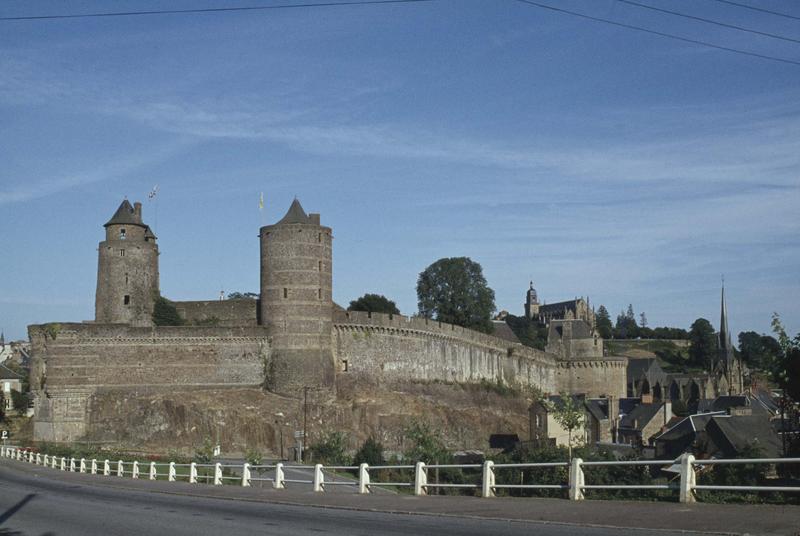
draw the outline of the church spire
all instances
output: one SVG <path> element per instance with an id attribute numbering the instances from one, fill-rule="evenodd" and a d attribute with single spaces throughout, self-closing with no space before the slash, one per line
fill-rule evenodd
<path id="1" fill-rule="evenodd" d="M 734 359 L 734 355 L 728 323 L 727 307 L 725 297 L 724 279 L 723 277 L 721 293 L 721 311 L 719 335 L 719 357 L 725 367 L 726 371 L 730 371 Z"/>

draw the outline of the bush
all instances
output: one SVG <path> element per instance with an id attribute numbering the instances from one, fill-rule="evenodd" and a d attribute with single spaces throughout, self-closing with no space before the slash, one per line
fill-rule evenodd
<path id="1" fill-rule="evenodd" d="M 341 432 L 330 432 L 323 437 L 320 441 L 311 445 L 310 449 L 315 461 L 328 465 L 349 465 L 350 460 L 346 454 L 346 435 Z"/>
<path id="2" fill-rule="evenodd" d="M 253 448 L 248 448 L 245 455 L 246 462 L 252 465 L 261 465 L 263 462 L 263 455 L 260 450 Z"/>
<path id="3" fill-rule="evenodd" d="M 440 434 L 432 429 L 429 424 L 418 421 L 414 421 L 405 429 L 404 434 L 410 443 L 409 447 L 404 453 L 404 458 L 410 462 L 415 463 L 421 461 L 428 464 L 437 463 L 442 464 L 451 463 L 452 456 L 445 446 Z"/>
<path id="4" fill-rule="evenodd" d="M 370 436 L 362 445 L 353 457 L 353 465 L 359 465 L 362 463 L 366 463 L 372 466 L 384 464 L 383 445 Z"/>
<path id="5" fill-rule="evenodd" d="M 184 324 L 184 320 L 180 317 L 174 304 L 169 300 L 162 296 L 156 296 L 154 304 L 154 308 L 152 316 L 153 323 L 157 326 L 179 326 Z"/>

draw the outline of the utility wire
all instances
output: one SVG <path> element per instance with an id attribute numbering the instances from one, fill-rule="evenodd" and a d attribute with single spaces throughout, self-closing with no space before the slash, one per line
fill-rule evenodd
<path id="1" fill-rule="evenodd" d="M 728 0 L 711 0 L 718 2 L 739 7 L 756 11 L 770 14 L 787 18 L 796 20 L 800 20 L 800 16 L 796 16 L 780 12 L 773 11 L 732 1 Z"/>
<path id="2" fill-rule="evenodd" d="M 756 30 L 744 27 L 717 21 L 693 15 L 670 10 L 637 2 L 630 0 L 616 0 L 617 2 L 676 16 L 698 21 L 723 27 L 759 35 L 791 42 L 800 43 L 800 39 L 796 39 L 775 34 Z"/>
<path id="3" fill-rule="evenodd" d="M 684 42 L 695 44 L 726 51 L 758 58 L 800 66 L 800 61 L 796 61 L 752 52 L 719 45 L 703 41 L 683 37 L 642 27 L 611 20 L 593 16 L 548 5 L 539 3 L 532 0 L 514 0 L 521 3 L 589 20 L 600 22 L 620 27 L 660 36 Z"/>
<path id="4" fill-rule="evenodd" d="M 0 21 L 13 21 L 59 19 L 110 17 L 170 14 L 205 13 L 244 11 L 303 8 L 362 5 L 391 4 L 429 2 L 437 0 L 353 0 L 349 1 L 334 1 L 299 4 L 284 4 L 252 6 L 189 9 L 116 12 L 109 12 L 63 15 L 52 15 L 0 17 Z"/>

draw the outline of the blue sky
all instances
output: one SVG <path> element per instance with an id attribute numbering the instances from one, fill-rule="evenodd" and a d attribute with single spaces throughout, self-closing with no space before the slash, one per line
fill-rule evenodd
<path id="1" fill-rule="evenodd" d="M 630 303 L 653 324 L 687 327 L 701 315 L 718 325 L 720 275 L 725 274 L 732 330 L 768 331 L 771 312 L 778 311 L 792 334 L 800 327 L 800 66 L 747 57 L 567 16 L 508 0 L 443 0 L 431 3 L 132 17 L 0 22 L 0 247 L 0 326 L 8 338 L 24 338 L 27 323 L 93 319 L 97 248 L 105 223 L 124 197 L 145 202 L 144 217 L 159 234 L 162 293 L 171 299 L 214 299 L 221 290 L 258 291 L 258 226 L 280 219 L 295 196 L 334 230 L 334 299 L 342 305 L 368 291 L 394 298 L 404 313 L 415 312 L 417 273 L 440 257 L 468 256 L 481 263 L 499 307 L 520 315 L 527 283 L 532 278 L 541 298 L 551 302 L 583 295 L 617 313 Z M 800 45 L 709 25 L 606 0 L 546 1 L 553 6 L 800 62 Z M 707 0 L 645 0 L 653 5 L 800 39 L 799 22 Z M 160 2 L 31 2 L 7 0 L 0 5 L 0 16 L 155 9 Z M 763 1 L 759 6 L 800 16 L 794 1 Z M 169 2 L 169 8 L 229 6 L 232 2 Z M 159 184 L 157 203 L 146 202 L 148 190 Z M 260 214 L 256 205 L 263 190 L 266 207 Z"/>

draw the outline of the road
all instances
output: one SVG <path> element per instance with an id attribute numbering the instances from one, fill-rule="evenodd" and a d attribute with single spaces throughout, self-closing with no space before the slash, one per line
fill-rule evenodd
<path id="1" fill-rule="evenodd" d="M 318 536 L 322 534 L 355 536 L 382 535 L 528 535 L 534 532 L 541 535 L 623 535 L 670 534 L 663 531 L 629 530 L 572 526 L 568 525 L 424 515 L 397 514 L 234 500 L 161 493 L 96 484 L 87 480 L 73 481 L 60 472 L 50 473 L 46 470 L 30 471 L 28 467 L 18 467 L 2 464 L 0 472 L 0 535 L 8 536 L 129 535 L 152 534 L 190 535 L 194 536 L 215 535 L 289 534 Z"/>

